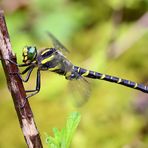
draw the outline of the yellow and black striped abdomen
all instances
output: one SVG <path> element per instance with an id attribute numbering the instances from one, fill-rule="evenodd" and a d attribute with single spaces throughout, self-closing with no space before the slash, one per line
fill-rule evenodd
<path id="1" fill-rule="evenodd" d="M 107 81 L 112 82 L 126 86 L 132 88 L 142 91 L 146 93 L 148 93 L 148 86 L 146 86 L 142 84 L 138 84 L 135 82 L 129 81 L 131 80 L 122 79 L 117 77 L 104 74 L 96 72 L 89 70 L 84 69 L 76 66 L 74 66 L 74 70 L 80 74 L 81 76 L 94 79 L 98 79 Z"/>

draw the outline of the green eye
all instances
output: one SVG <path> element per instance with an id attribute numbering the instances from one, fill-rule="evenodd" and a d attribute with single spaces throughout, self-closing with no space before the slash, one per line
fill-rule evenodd
<path id="1" fill-rule="evenodd" d="M 37 55 L 37 51 L 36 47 L 27 46 L 23 48 L 23 62 L 25 63 L 29 63 L 35 60 L 35 59 Z"/>
<path id="2" fill-rule="evenodd" d="M 36 48 L 37 47 L 30 47 L 26 48 L 28 49 L 28 59 L 33 60 L 35 59 L 37 53 Z"/>

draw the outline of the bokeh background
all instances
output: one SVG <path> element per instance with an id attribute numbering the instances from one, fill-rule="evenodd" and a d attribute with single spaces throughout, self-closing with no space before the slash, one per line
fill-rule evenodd
<path id="1" fill-rule="evenodd" d="M 10 36 L 13 49 L 17 56 L 18 63 L 22 63 L 22 48 L 26 45 L 34 45 L 38 48 L 51 47 L 51 43 L 45 32 L 49 31 L 55 35 L 70 51 L 68 58 L 75 64 L 93 70 L 125 78 L 141 83 L 148 84 L 148 0 L 11 0 L 0 0 L 0 6 L 5 12 L 6 21 Z M 45 133 L 53 135 L 52 128 L 56 127 L 60 129 L 65 126 L 66 120 L 69 114 L 74 111 L 80 112 L 82 117 L 81 121 L 73 139 L 71 148 L 94 148 L 98 147 L 103 148 L 148 148 L 148 95 L 136 90 L 113 84 L 104 81 L 96 80 L 89 81 L 91 87 L 91 91 L 89 99 L 83 106 L 77 107 L 74 103 L 77 97 L 73 97 L 72 93 L 73 89 L 65 78 L 50 72 L 42 72 L 42 85 L 40 93 L 29 100 L 33 111 L 35 120 L 45 148 L 47 146 L 45 143 Z M 11 97 L 7 87 L 4 72 L 0 63 L 0 148 L 20 148 L 26 147 L 23 136 L 19 127 L 18 121 Z M 27 90 L 35 87 L 36 71 L 34 70 L 29 82 L 25 86 Z M 79 82 L 76 82 L 74 88 L 79 88 Z M 83 91 L 89 87 L 84 85 Z"/>

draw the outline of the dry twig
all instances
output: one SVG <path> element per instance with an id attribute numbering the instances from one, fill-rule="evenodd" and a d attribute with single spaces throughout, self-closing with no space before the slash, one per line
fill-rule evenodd
<path id="1" fill-rule="evenodd" d="M 15 110 L 16 110 L 20 125 L 26 142 L 28 147 L 31 148 L 42 148 L 42 145 L 40 137 L 34 121 L 32 112 L 30 107 L 28 101 L 24 100 L 26 99 L 26 94 L 22 82 L 16 73 L 20 72 L 19 71 L 17 66 L 9 61 L 10 60 L 16 62 L 16 58 L 14 54 L 13 55 L 12 50 L 8 33 L 6 25 L 3 11 L 0 11 L 0 55 L 1 59 L 7 81 L 8 87 L 11 93 L 13 99 Z M 25 107 L 21 108 L 22 104 L 26 101 Z"/>

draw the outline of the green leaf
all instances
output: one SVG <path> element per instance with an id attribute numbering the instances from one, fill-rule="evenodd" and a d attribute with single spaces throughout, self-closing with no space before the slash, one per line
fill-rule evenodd
<path id="1" fill-rule="evenodd" d="M 68 119 L 66 126 L 66 138 L 65 136 L 67 145 L 69 147 L 72 140 L 72 138 L 77 127 L 80 121 L 80 117 L 81 118 L 79 113 L 78 112 L 75 112 L 71 113 L 70 117 Z"/>
<path id="2" fill-rule="evenodd" d="M 80 121 L 81 116 L 80 115 L 78 112 L 73 112 L 73 114 L 72 112 L 68 118 L 66 125 L 66 127 L 61 130 L 61 133 L 57 128 L 53 128 L 54 137 L 48 136 L 47 135 L 46 142 L 48 144 L 49 148 L 69 148 L 72 140 L 72 138 L 77 127 Z"/>

